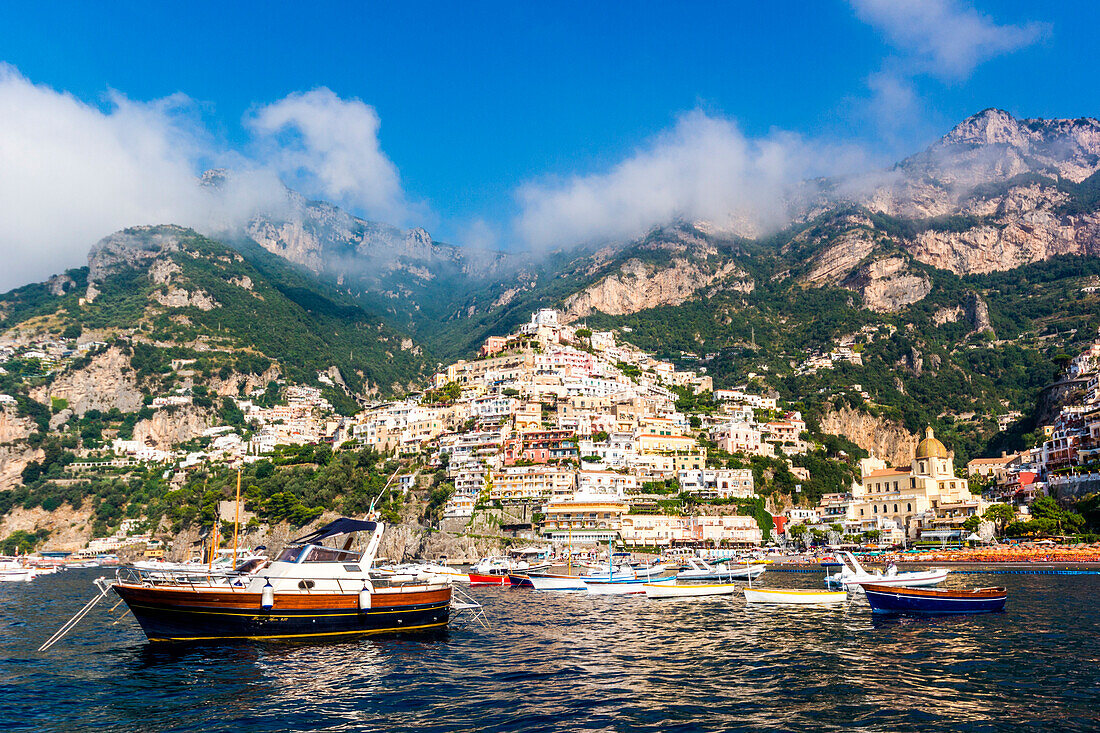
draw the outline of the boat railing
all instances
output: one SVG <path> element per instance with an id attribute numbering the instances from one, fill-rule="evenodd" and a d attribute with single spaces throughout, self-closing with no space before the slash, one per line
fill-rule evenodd
<path id="1" fill-rule="evenodd" d="M 296 591 L 307 593 L 332 592 L 331 584 L 335 583 L 337 593 L 359 593 L 367 581 L 373 589 L 395 589 L 400 592 L 435 584 L 450 584 L 450 580 L 443 576 L 430 575 L 426 578 L 414 577 L 380 577 L 376 576 L 353 578 L 278 575 L 268 577 L 261 572 L 251 575 L 243 575 L 230 572 L 212 572 L 201 574 L 163 570 L 144 570 L 128 567 L 116 569 L 116 582 L 125 585 L 134 585 L 146 587 L 162 587 L 183 588 L 197 592 L 212 590 L 247 593 L 253 580 L 260 579 L 275 581 L 298 581 L 296 588 L 279 588 L 279 592 Z"/>

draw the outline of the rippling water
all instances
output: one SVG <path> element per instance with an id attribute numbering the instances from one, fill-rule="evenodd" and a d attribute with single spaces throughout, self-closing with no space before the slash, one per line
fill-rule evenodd
<path id="1" fill-rule="evenodd" d="M 161 646 L 148 644 L 129 615 L 115 625 L 104 601 L 75 632 L 43 655 L 33 651 L 92 595 L 91 580 L 103 571 L 84 570 L 43 577 L 29 584 L 0 584 L 0 731 L 387 730 L 449 731 L 688 730 L 1094 730 L 1100 729 L 1100 577 L 956 575 L 948 585 L 1009 585 L 1010 595 L 1006 613 L 980 616 L 890 620 L 874 618 L 863 601 L 838 610 L 792 610 L 746 606 L 741 598 L 650 601 L 635 597 L 596 597 L 494 588 L 472 590 L 485 605 L 492 629 L 455 627 L 437 640 L 379 639 L 308 645 Z M 770 586 L 820 586 L 821 575 L 766 574 Z"/>

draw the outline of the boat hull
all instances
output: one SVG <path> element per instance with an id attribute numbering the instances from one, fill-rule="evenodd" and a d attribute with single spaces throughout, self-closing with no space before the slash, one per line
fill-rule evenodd
<path id="1" fill-rule="evenodd" d="M 545 576 L 534 575 L 526 577 L 528 582 L 535 590 L 546 591 L 577 591 L 582 592 L 587 591 L 587 587 L 583 579 L 577 577 L 565 576 Z"/>
<path id="2" fill-rule="evenodd" d="M 591 595 L 623 595 L 644 594 L 646 590 L 645 585 L 658 585 L 662 582 L 643 578 L 634 578 L 621 580 L 585 580 L 586 591 Z M 669 578 L 667 582 L 672 582 L 674 578 Z"/>
<path id="3" fill-rule="evenodd" d="M 489 585 L 504 586 L 510 585 L 509 574 L 500 575 L 496 574 L 483 574 L 471 572 L 468 574 L 470 586 L 485 586 Z"/>
<path id="4" fill-rule="evenodd" d="M 6 571 L 0 572 L 0 582 L 28 582 L 34 579 L 36 573 L 32 570 L 25 570 L 21 571 Z"/>
<path id="5" fill-rule="evenodd" d="M 675 598 L 698 597 L 729 595 L 735 594 L 741 586 L 733 583 L 709 584 L 678 584 L 646 583 L 644 589 L 647 598 Z"/>
<path id="6" fill-rule="evenodd" d="M 400 589 L 396 592 L 379 591 L 371 595 L 371 608 L 359 609 L 359 594 L 313 593 L 277 594 L 273 609 L 265 610 L 261 607 L 261 594 L 210 589 L 171 588 L 116 584 L 113 589 L 126 603 L 150 641 L 282 640 L 337 638 L 368 634 L 432 632 L 444 629 L 449 621 L 451 588 L 444 586 L 415 591 Z"/>
<path id="7" fill-rule="evenodd" d="M 745 588 L 744 593 L 746 601 L 750 603 L 794 605 L 831 605 L 845 603 L 848 595 L 842 591 L 833 592 L 829 591 L 808 591 L 784 589 L 751 589 Z"/>
<path id="8" fill-rule="evenodd" d="M 1007 599 L 1007 592 L 1003 589 L 986 589 L 975 591 L 961 591 L 908 589 L 877 585 L 864 585 L 863 589 L 874 613 L 886 613 L 937 615 L 1003 612 Z"/>

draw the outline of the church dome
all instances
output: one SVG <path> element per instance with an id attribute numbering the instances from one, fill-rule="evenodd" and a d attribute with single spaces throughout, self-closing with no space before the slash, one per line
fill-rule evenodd
<path id="1" fill-rule="evenodd" d="M 916 458 L 949 458 L 946 447 L 939 440 L 934 437 L 933 428 L 929 427 L 926 430 L 925 437 L 919 444 L 916 451 Z"/>

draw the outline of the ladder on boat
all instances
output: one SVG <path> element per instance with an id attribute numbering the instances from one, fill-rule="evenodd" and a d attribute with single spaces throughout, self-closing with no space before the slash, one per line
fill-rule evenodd
<path id="1" fill-rule="evenodd" d="M 476 622 L 487 630 L 491 628 L 486 620 L 483 606 L 475 600 L 466 592 L 452 585 L 452 595 L 450 608 L 455 618 L 461 619 L 463 627 L 469 626 L 471 622 Z"/>

